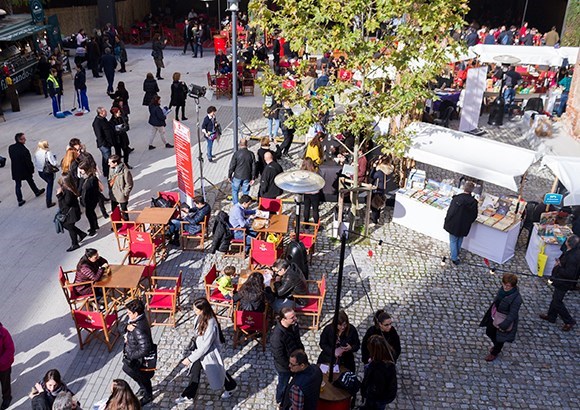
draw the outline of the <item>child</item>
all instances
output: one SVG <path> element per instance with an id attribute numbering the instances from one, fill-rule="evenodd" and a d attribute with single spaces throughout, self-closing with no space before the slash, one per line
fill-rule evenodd
<path id="1" fill-rule="evenodd" d="M 221 276 L 216 279 L 216 282 L 218 286 L 218 289 L 226 299 L 231 300 L 233 296 L 233 291 L 232 276 L 235 276 L 236 270 L 234 266 L 226 266 L 223 270 Z"/>

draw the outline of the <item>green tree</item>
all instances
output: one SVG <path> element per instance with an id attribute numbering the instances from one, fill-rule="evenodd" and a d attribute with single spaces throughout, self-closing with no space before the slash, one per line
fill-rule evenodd
<path id="1" fill-rule="evenodd" d="M 271 0 L 278 10 L 274 12 L 267 8 L 268 0 L 251 0 L 250 9 L 255 17 L 254 24 L 270 33 L 279 28 L 284 38 L 291 42 L 291 49 L 297 51 L 307 49 L 312 55 L 337 50 L 347 55 L 345 70 L 355 74 L 356 86 L 350 81 L 334 80 L 327 86 L 318 89 L 316 95 L 308 101 L 299 87 L 288 90 L 281 88 L 282 78 L 266 70 L 259 83 L 264 94 L 271 94 L 278 100 L 287 99 L 306 109 L 293 119 L 298 133 L 306 131 L 323 113 L 331 112 L 331 119 L 327 128 L 333 134 L 348 131 L 355 136 L 355 145 L 352 154 L 357 164 L 359 147 L 371 137 L 386 152 L 401 157 L 411 141 L 401 128 L 433 93 L 426 86 L 450 62 L 449 56 L 458 53 L 462 48 L 452 36 L 454 30 L 460 30 L 464 24 L 463 17 L 468 9 L 466 0 Z M 378 119 L 395 119 L 385 135 L 375 136 L 373 131 Z M 302 61 L 296 77 L 303 77 L 308 67 L 308 61 Z M 345 103 L 335 103 L 334 96 L 342 96 L 338 100 Z M 355 186 L 359 185 L 355 174 Z M 376 39 L 379 30 L 383 33 Z"/>

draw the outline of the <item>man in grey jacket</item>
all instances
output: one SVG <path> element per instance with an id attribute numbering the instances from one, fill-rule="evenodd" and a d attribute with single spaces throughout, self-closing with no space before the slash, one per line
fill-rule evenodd
<path id="1" fill-rule="evenodd" d="M 109 158 L 108 163 L 110 170 L 108 179 L 109 183 L 111 203 L 111 211 L 112 213 L 118 204 L 120 208 L 123 211 L 126 219 L 126 214 L 128 203 L 130 193 L 133 187 L 133 180 L 132 175 L 127 166 L 123 163 L 118 155 L 111 155 Z"/>

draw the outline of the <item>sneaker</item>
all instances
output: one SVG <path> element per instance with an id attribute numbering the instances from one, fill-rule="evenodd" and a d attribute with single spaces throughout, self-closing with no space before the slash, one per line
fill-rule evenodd
<path id="1" fill-rule="evenodd" d="M 237 389 L 237 387 L 233 389 L 228 391 L 229 390 L 224 391 L 221 396 L 222 399 L 226 399 L 230 398 Z"/>
<path id="2" fill-rule="evenodd" d="M 71 252 L 75 250 L 80 248 L 81 247 L 77 244 L 78 245 L 73 245 L 66 250 L 66 252 Z"/>
<path id="3" fill-rule="evenodd" d="M 165 148 L 174 148 L 174 145 L 172 145 L 168 143 L 166 143 L 165 146 Z"/>
<path id="4" fill-rule="evenodd" d="M 87 237 L 87 233 L 83 232 L 79 234 L 79 242 L 83 240 Z"/>
<path id="5" fill-rule="evenodd" d="M 89 230 L 88 232 L 88 236 L 91 237 L 95 236 L 97 234 L 96 230 Z"/>
<path id="6" fill-rule="evenodd" d="M 157 147 L 150 145 L 149 145 L 148 149 L 151 150 L 155 149 Z"/>
<path id="7" fill-rule="evenodd" d="M 176 404 L 189 404 L 193 403 L 193 399 L 186 397 L 180 396 L 182 397 L 177 398 L 175 401 Z"/>
<path id="8" fill-rule="evenodd" d="M 39 190 L 35 195 L 37 197 L 38 197 L 44 194 L 45 193 L 45 189 L 43 188 Z"/>
<path id="9" fill-rule="evenodd" d="M 19 207 L 23 206 L 26 202 L 25 200 L 21 200 L 23 201 L 19 201 L 18 204 Z"/>
<path id="10" fill-rule="evenodd" d="M 56 205 L 56 203 L 52 202 L 48 203 L 47 204 L 47 208 L 50 208 Z"/>

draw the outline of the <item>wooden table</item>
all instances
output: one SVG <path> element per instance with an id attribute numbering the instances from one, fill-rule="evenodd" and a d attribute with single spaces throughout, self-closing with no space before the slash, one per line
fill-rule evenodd
<path id="1" fill-rule="evenodd" d="M 317 407 L 317 410 L 349 410 L 350 408 L 351 396 L 349 392 L 345 390 L 337 388 L 328 381 L 329 373 L 323 373 L 323 381 Z M 347 370 L 346 368 L 342 367 L 340 369 L 340 373 L 333 373 L 333 381 L 335 381 L 339 378 L 341 374 Z"/>
<path id="2" fill-rule="evenodd" d="M 256 272 L 258 272 L 264 275 L 264 286 L 269 287 L 271 283 L 272 279 L 272 273 L 265 273 L 258 270 L 243 269 L 238 276 L 237 285 L 238 290 L 248 279 L 251 273 Z"/>
<path id="3" fill-rule="evenodd" d="M 158 237 L 162 237 L 162 246 L 165 251 L 166 247 L 166 237 L 165 239 L 166 229 L 175 213 L 175 208 L 145 207 L 140 213 L 136 219 L 136 224 L 150 225 L 150 231 L 152 238 Z"/>
<path id="4" fill-rule="evenodd" d="M 280 234 L 284 234 L 288 232 L 289 222 L 289 216 L 282 214 L 275 214 L 270 216 L 268 226 L 264 228 L 255 230 L 260 234 L 264 234 L 266 235 L 269 233 Z"/>
<path id="5" fill-rule="evenodd" d="M 93 288 L 101 288 L 103 293 L 103 302 L 106 313 L 118 304 L 123 303 L 126 297 L 134 298 L 138 292 L 139 283 L 146 267 L 143 265 L 109 265 L 111 270 L 110 275 L 103 276 L 101 280 L 93 284 Z"/>

